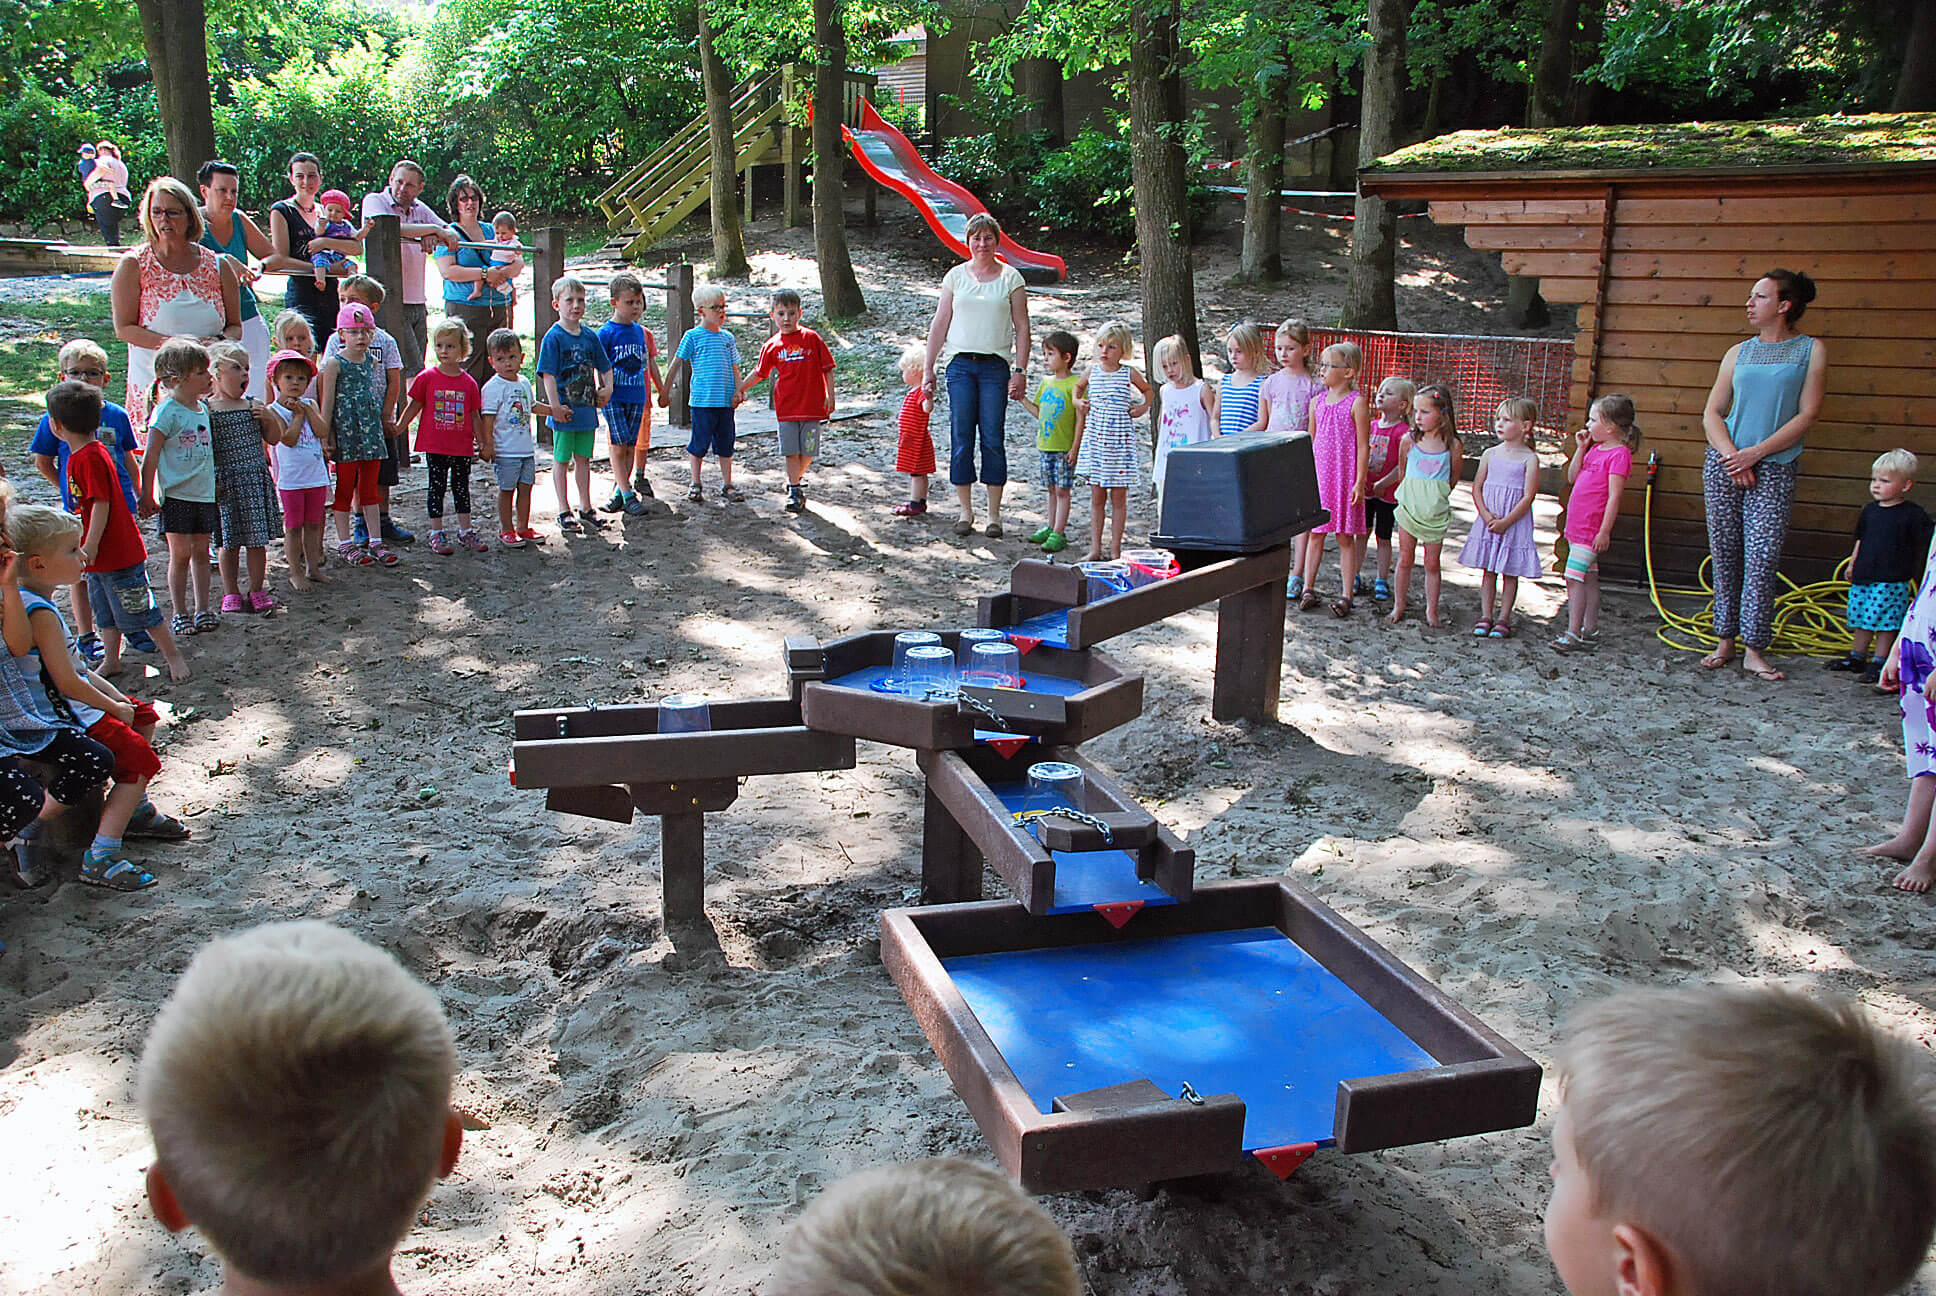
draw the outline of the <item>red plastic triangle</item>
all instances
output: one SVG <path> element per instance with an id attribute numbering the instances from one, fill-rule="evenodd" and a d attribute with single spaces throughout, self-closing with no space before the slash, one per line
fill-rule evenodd
<path id="1" fill-rule="evenodd" d="M 1007 638 L 1016 645 L 1020 653 L 1025 655 L 1042 642 L 1041 638 L 1009 633 Z"/>
<path id="2" fill-rule="evenodd" d="M 1012 759 L 1014 755 L 1030 742 L 1029 736 L 1017 736 L 1015 737 L 989 738 L 983 741 L 995 749 L 1006 759 Z"/>
<path id="3" fill-rule="evenodd" d="M 515 763 L 515 759 L 507 761 L 507 774 L 510 784 L 514 789 L 517 785 L 517 777 Z"/>
<path id="4" fill-rule="evenodd" d="M 1093 906 L 1114 928 L 1121 929 L 1146 903 L 1141 900 L 1099 903 Z"/>
<path id="5" fill-rule="evenodd" d="M 1318 1149 L 1315 1141 L 1279 1147 L 1258 1149 L 1252 1154 L 1280 1179 L 1287 1179 Z"/>

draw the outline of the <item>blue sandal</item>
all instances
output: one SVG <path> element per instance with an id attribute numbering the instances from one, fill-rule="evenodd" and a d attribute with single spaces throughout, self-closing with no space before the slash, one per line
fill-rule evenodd
<path id="1" fill-rule="evenodd" d="M 144 890 L 157 885 L 159 878 L 129 861 L 111 858 L 89 859 L 84 856 L 77 879 L 86 884 L 111 890 L 129 892 Z"/>

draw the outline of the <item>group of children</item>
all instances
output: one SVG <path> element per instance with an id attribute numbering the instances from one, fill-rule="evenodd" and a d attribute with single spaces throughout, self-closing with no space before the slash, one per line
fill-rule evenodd
<path id="1" fill-rule="evenodd" d="M 1408 610 L 1413 567 L 1423 564 L 1426 624 L 1441 628 L 1441 552 L 1452 519 L 1451 494 L 1463 475 L 1464 454 L 1451 390 L 1388 375 L 1369 401 L 1359 387 L 1365 359 L 1350 341 L 1325 346 L 1312 370 L 1308 327 L 1292 318 L 1274 330 L 1275 368 L 1267 362 L 1263 330 L 1251 322 L 1234 326 L 1225 337 L 1231 370 L 1215 385 L 1196 376 L 1185 340 L 1166 336 L 1150 350 L 1162 383 L 1156 387 L 1131 363 L 1133 336 L 1127 324 L 1113 320 L 1097 330 L 1094 359 L 1079 378 L 1075 372 L 1081 346 L 1070 332 L 1052 331 L 1040 343 L 1046 378 L 1026 407 L 1035 418 L 1048 521 L 1028 539 L 1052 555 L 1067 548 L 1074 478 L 1090 485 L 1089 561 L 1118 557 L 1122 548 L 1128 490 L 1142 484 L 1137 453 L 1138 420 L 1155 409 L 1153 483 L 1160 499 L 1170 453 L 1215 436 L 1271 431 L 1310 437 L 1320 500 L 1330 519 L 1298 539 L 1288 594 L 1306 611 L 1325 603 L 1316 587 L 1328 536 L 1337 536 L 1342 588 L 1328 608 L 1344 618 L 1364 594 L 1393 604 L 1386 620 L 1397 624 Z M 1477 518 L 1460 558 L 1483 573 L 1475 638 L 1511 638 L 1519 581 L 1542 574 L 1532 514 L 1539 487 L 1540 463 L 1533 441 L 1540 411 L 1528 398 L 1502 401 L 1493 418 L 1497 443 L 1481 455 L 1471 493 Z M 1561 652 L 1592 651 L 1598 638 L 1599 557 L 1608 547 L 1639 438 L 1632 399 L 1616 394 L 1594 400 L 1567 465 L 1566 580 L 1570 594 L 1567 627 L 1552 643 Z M 897 470 L 911 477 L 911 499 L 894 511 L 904 515 L 926 512 L 926 475 L 935 469 L 916 344 L 901 357 L 907 391 L 898 422 Z M 1377 538 L 1376 578 L 1361 575 L 1367 533 Z"/>
<path id="2" fill-rule="evenodd" d="M 1875 1026 L 1860 1007 L 1769 986 L 1630 990 L 1585 1007 L 1566 1025 L 1555 1059 L 1560 1078 L 1544 1239 L 1557 1272 L 1572 1296 L 1883 1296 L 1913 1278 L 1936 1231 L 1936 1123 L 1927 1053 Z M 458 1166 L 466 1123 L 451 1101 L 458 1060 L 454 1034 L 436 997 L 386 953 L 333 926 L 311 921 L 269 924 L 216 940 L 197 953 L 155 1018 L 138 1067 L 137 1094 L 155 1146 L 145 1191 L 155 1218 L 171 1232 L 194 1226 L 225 1264 L 225 1292 L 397 1292 L 392 1261 L 435 1183 Z M 959 1160 L 930 1160 L 865 1170 L 834 1185 L 808 1206 L 783 1239 L 767 1291 L 776 1296 L 1075 1296 L 1088 1289 L 1073 1248 L 1051 1217 L 995 1170 Z"/>

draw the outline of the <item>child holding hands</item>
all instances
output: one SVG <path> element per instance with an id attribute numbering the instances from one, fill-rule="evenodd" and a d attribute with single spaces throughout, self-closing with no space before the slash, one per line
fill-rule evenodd
<path id="1" fill-rule="evenodd" d="M 493 465 L 497 483 L 501 544 L 508 548 L 523 548 L 542 539 L 530 525 L 531 497 L 535 480 L 536 445 L 531 420 L 534 412 L 556 417 L 570 417 L 568 408 L 537 402 L 530 382 L 521 376 L 523 354 L 520 336 L 512 329 L 497 329 L 490 334 L 485 345 L 494 372 L 482 388 L 482 424 L 485 441 L 494 449 Z"/>
<path id="2" fill-rule="evenodd" d="M 1422 545 L 1425 580 L 1427 626 L 1443 628 L 1440 612 L 1442 543 L 1451 519 L 1450 499 L 1453 487 L 1462 474 L 1463 448 L 1458 436 L 1452 395 L 1448 388 L 1435 383 L 1419 390 L 1413 402 L 1412 430 L 1404 459 L 1378 485 L 1394 489 L 1395 509 L 1400 548 L 1393 593 L 1394 606 L 1386 621 L 1397 625 L 1406 609 L 1415 554 Z"/>
<path id="3" fill-rule="evenodd" d="M 1872 502 L 1863 508 L 1856 530 L 1856 544 L 1850 559 L 1846 622 L 1853 634 L 1850 651 L 1824 666 L 1828 671 L 1856 673 L 1859 682 L 1875 684 L 1910 605 L 1909 584 L 1917 579 L 1930 548 L 1932 523 L 1927 511 L 1907 498 L 1917 472 L 1917 458 L 1905 449 L 1892 449 L 1873 462 L 1870 490 Z"/>
<path id="4" fill-rule="evenodd" d="M 1471 491 L 1479 523 L 1473 527 L 1459 559 L 1464 565 L 1481 569 L 1481 615 L 1473 630 L 1474 637 L 1510 638 L 1519 578 L 1537 578 L 1541 572 L 1531 513 L 1537 496 L 1540 465 L 1530 442 L 1537 419 L 1537 405 L 1529 399 L 1517 396 L 1501 403 L 1495 415 L 1495 432 L 1500 441 L 1482 454 Z"/>
<path id="5" fill-rule="evenodd" d="M 1085 561 L 1099 561 L 1105 554 L 1103 543 L 1105 500 L 1111 513 L 1108 558 L 1118 558 L 1125 526 L 1128 490 L 1139 478 L 1135 439 L 1135 421 L 1148 411 L 1152 390 L 1142 373 L 1123 361 L 1133 345 L 1133 336 L 1125 322 L 1109 321 L 1096 333 L 1097 357 L 1076 389 L 1078 410 L 1085 414 L 1074 448 L 1076 472 L 1090 481 L 1092 502 L 1091 543 Z"/>
<path id="6" fill-rule="evenodd" d="M 745 496 L 733 483 L 733 459 L 736 437 L 734 414 L 740 375 L 737 341 L 725 326 L 727 303 L 725 292 L 716 285 L 701 285 L 691 295 L 700 326 L 684 333 L 668 370 L 659 398 L 661 406 L 669 405 L 671 388 L 683 374 L 687 381 L 691 432 L 687 449 L 690 472 L 687 500 L 697 502 L 703 499 L 701 472 L 706 453 L 713 452 L 719 461 L 722 482 L 721 497 L 731 503 L 743 502 Z"/>
<path id="7" fill-rule="evenodd" d="M 394 426 L 382 406 L 381 362 L 372 350 L 376 327 L 373 313 L 365 306 L 353 302 L 340 307 L 336 332 L 342 339 L 342 351 L 324 359 L 319 378 L 319 408 L 337 466 L 333 508 L 339 553 L 347 564 L 395 566 L 400 560 L 382 540 L 380 473 Z M 363 515 L 367 544 L 360 544 L 351 538 L 350 515 L 352 506 Z"/>
<path id="8" fill-rule="evenodd" d="M 1394 532 L 1396 521 L 1396 500 L 1389 487 L 1381 491 L 1378 485 L 1402 463 L 1412 428 L 1409 419 L 1418 388 L 1404 377 L 1389 376 L 1380 383 L 1375 398 L 1376 412 L 1370 432 L 1368 477 L 1374 484 L 1365 503 L 1367 528 L 1377 542 L 1376 579 L 1369 591 L 1377 601 L 1387 601 L 1393 596 L 1389 579 L 1394 563 Z M 1366 593 L 1361 576 L 1353 592 Z"/>
<path id="9" fill-rule="evenodd" d="M 218 562 L 224 592 L 220 610 L 226 614 L 246 612 L 271 613 L 279 605 L 266 586 L 267 545 L 281 535 L 276 487 L 263 447 L 279 438 L 283 426 L 264 404 L 246 396 L 250 363 L 246 349 L 240 343 L 222 342 L 210 347 L 214 389 L 208 400 L 221 539 Z M 238 551 L 245 555 L 249 594 L 243 595 Z"/>
<path id="10" fill-rule="evenodd" d="M 481 391 L 463 365 L 471 350 L 470 328 L 460 319 L 448 318 L 439 322 L 431 333 L 436 365 L 421 372 L 412 383 L 398 428 L 406 435 L 412 423 L 420 420 L 416 448 L 425 454 L 428 470 L 427 511 L 430 552 L 445 557 L 455 550 L 445 533 L 443 521 L 446 490 L 451 494 L 458 523 L 457 545 L 476 553 L 488 550 L 488 544 L 472 527 L 470 481 L 473 456 L 490 461 L 494 452 L 480 424 Z"/>
<path id="11" fill-rule="evenodd" d="M 1625 395 L 1613 394 L 1596 399 L 1590 407 L 1587 426 L 1575 433 L 1575 447 L 1565 473 L 1573 488 L 1568 500 L 1565 534 L 1569 547 L 1564 574 L 1568 592 L 1568 628 L 1553 641 L 1554 650 L 1564 653 L 1591 651 L 1597 647 L 1600 598 L 1599 559 L 1609 545 L 1640 436 L 1633 401 Z M 1763 679 L 1778 680 L 1786 677 L 1771 668 L 1758 673 Z"/>
<path id="12" fill-rule="evenodd" d="M 1067 548 L 1066 532 L 1071 505 L 1076 439 L 1076 380 L 1072 371 L 1080 348 L 1076 337 L 1064 330 L 1053 330 L 1043 338 L 1042 353 L 1048 374 L 1033 401 L 1024 395 L 1021 403 L 1038 421 L 1037 444 L 1049 513 L 1045 526 L 1027 538 L 1040 546 L 1050 555 Z"/>
<path id="13" fill-rule="evenodd" d="M 214 631 L 219 623 L 208 603 L 210 580 L 209 553 L 211 537 L 219 525 L 212 434 L 208 410 L 201 399 L 213 389 L 209 353 L 197 340 L 173 337 L 160 348 L 153 363 L 158 386 L 168 393 L 152 413 L 142 473 L 142 516 L 159 515 L 159 526 L 169 542 L 168 583 L 175 610 L 171 632 L 177 637 Z M 189 602 L 191 577 L 194 603 Z"/>

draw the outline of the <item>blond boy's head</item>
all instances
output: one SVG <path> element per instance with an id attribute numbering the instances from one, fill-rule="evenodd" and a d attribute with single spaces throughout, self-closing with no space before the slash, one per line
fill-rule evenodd
<path id="1" fill-rule="evenodd" d="M 997 1172 L 962 1160 L 935 1159 L 865 1171 L 838 1182 L 810 1205 L 787 1237 L 769 1296 L 1079 1296 L 1082 1289 L 1074 1255 L 1066 1238 L 1045 1212 Z"/>
<path id="2" fill-rule="evenodd" d="M 1919 467 L 1916 455 L 1906 449 L 1896 448 L 1881 454 L 1874 460 L 1872 471 L 1875 476 L 1886 476 L 1906 482 L 1914 482 Z"/>
<path id="3" fill-rule="evenodd" d="M 1936 1121 L 1929 1059 L 1911 1044 L 1880 1031 L 1858 1007 L 1768 986 L 1630 991 L 1587 1007 L 1570 1020 L 1557 1058 L 1563 1097 L 1555 1132 L 1554 1189 L 1545 1220 L 1547 1242 L 1562 1279 L 1575 1296 L 1620 1292 L 1728 1296 L 1881 1296 L 1911 1279 L 1936 1230 Z"/>
<path id="4" fill-rule="evenodd" d="M 568 298 L 574 296 L 582 300 L 586 297 L 587 291 L 584 282 L 573 275 L 562 275 L 553 282 L 551 292 L 553 306 L 563 303 Z"/>
<path id="5" fill-rule="evenodd" d="M 42 505 L 15 503 L 6 510 L 5 537 L 7 545 L 25 561 L 46 557 L 59 545 L 76 540 L 82 533 L 82 524 L 77 516 L 66 511 Z"/>
<path id="6" fill-rule="evenodd" d="M 916 341 L 908 344 L 899 356 L 898 367 L 905 381 L 911 386 L 919 382 L 925 371 L 926 363 L 926 347 L 924 342 Z"/>
<path id="7" fill-rule="evenodd" d="M 104 388 L 110 375 L 109 360 L 106 351 L 91 339 L 78 338 L 69 340 L 61 349 L 58 356 L 59 376 L 62 380 L 85 381 L 98 388 Z"/>
<path id="8" fill-rule="evenodd" d="M 382 1267 L 414 1219 L 435 1177 L 450 1173 L 461 1137 L 448 1105 L 456 1058 L 452 1035 L 437 999 L 388 954 L 322 922 L 272 923 L 212 942 L 197 954 L 155 1019 L 139 1066 L 139 1095 L 157 1150 L 148 1188 L 157 1216 L 172 1230 L 194 1223 L 235 1271 L 273 1285 L 325 1284 Z"/>

